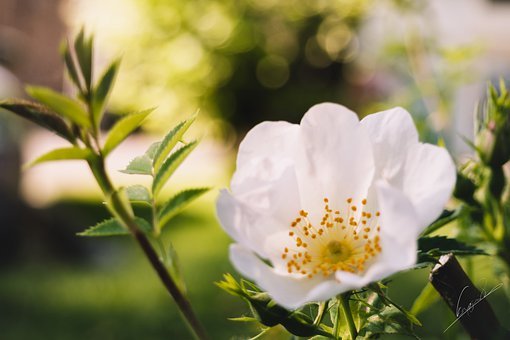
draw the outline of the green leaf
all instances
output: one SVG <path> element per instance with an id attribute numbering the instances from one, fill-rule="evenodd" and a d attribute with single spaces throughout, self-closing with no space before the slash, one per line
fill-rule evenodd
<path id="1" fill-rule="evenodd" d="M 449 238 L 445 236 L 434 236 L 432 237 L 422 237 L 418 239 L 418 249 L 419 255 L 423 254 L 434 257 L 439 257 L 442 255 L 452 253 L 456 255 L 487 255 L 484 251 L 477 248 L 473 246 L 466 244 L 455 239 Z"/>
<path id="2" fill-rule="evenodd" d="M 72 143 L 75 139 L 71 129 L 65 121 L 55 113 L 51 111 L 47 107 L 40 104 L 24 100 L 16 99 L 10 99 L 8 100 L 0 101 L 0 107 L 35 123 L 57 134 Z"/>
<path id="3" fill-rule="evenodd" d="M 401 311 L 400 311 L 394 306 L 386 306 L 382 312 L 373 315 L 369 317 L 363 327 L 359 331 L 359 336 L 365 339 L 377 338 L 383 334 L 403 334 L 419 339 L 413 332 L 413 326 Z"/>
<path id="4" fill-rule="evenodd" d="M 102 151 L 105 157 L 107 155 L 115 148 L 137 128 L 140 126 L 143 121 L 154 109 L 149 109 L 136 113 L 130 114 L 124 117 L 116 123 L 109 133 L 107 137 Z"/>
<path id="5" fill-rule="evenodd" d="M 226 274 L 223 281 L 216 284 L 221 288 L 232 295 L 242 297 L 249 305 L 253 315 L 259 322 L 268 327 L 272 327 L 280 324 L 284 327 L 291 333 L 297 336 L 306 337 L 310 337 L 316 335 L 330 336 L 331 335 L 319 326 L 313 325 L 313 321 L 306 315 L 302 313 L 289 311 L 278 305 L 271 299 L 267 293 L 249 290 L 239 283 L 230 275 Z"/>
<path id="6" fill-rule="evenodd" d="M 376 293 L 380 299 L 382 299 L 383 303 L 388 306 L 392 306 L 399 310 L 411 323 L 420 326 L 422 326 L 421 322 L 414 315 L 408 311 L 403 307 L 391 300 L 385 292 L 387 287 L 380 283 L 373 283 L 368 286 L 368 288 Z"/>
<path id="7" fill-rule="evenodd" d="M 130 233 L 117 219 L 111 218 L 95 225 L 76 235 L 83 236 L 93 237 L 108 236 L 116 236 L 129 235 Z M 150 233 L 152 229 L 150 223 L 143 219 L 135 216 L 135 221 L 140 230 L 146 233 Z"/>
<path id="8" fill-rule="evenodd" d="M 26 89 L 29 95 L 47 106 L 57 113 L 64 117 L 69 119 L 78 125 L 85 128 L 90 127 L 90 122 L 86 112 L 78 102 L 74 100 L 45 87 L 30 86 Z"/>
<path id="9" fill-rule="evenodd" d="M 439 295 L 433 286 L 428 282 L 415 300 L 412 306 L 410 311 L 413 315 L 417 315 L 421 313 L 431 307 L 435 302 L 439 300 Z"/>
<path id="10" fill-rule="evenodd" d="M 66 66 L 66 68 L 70 77 L 70 78 L 80 91 L 82 90 L 82 87 L 79 74 L 76 68 L 76 65 L 70 49 L 70 47 L 68 43 L 66 43 L 64 51 L 64 59 Z"/>
<path id="11" fill-rule="evenodd" d="M 156 142 L 152 144 L 151 144 L 147 150 L 146 149 L 145 155 L 151 159 L 152 162 L 154 158 L 157 150 L 158 149 L 161 142 Z"/>
<path id="12" fill-rule="evenodd" d="M 422 232 L 422 236 L 428 235 L 436 231 L 442 227 L 448 224 L 456 219 L 461 215 L 462 211 L 462 207 L 461 207 L 453 211 L 445 210 L 444 210 L 440 216 L 430 225 Z"/>
<path id="13" fill-rule="evenodd" d="M 182 138 L 182 137 L 194 121 L 196 118 L 196 114 L 190 118 L 180 123 L 171 130 L 164 138 L 156 151 L 154 158 L 154 168 L 156 172 L 159 170 L 168 154 L 170 153 L 175 146 Z"/>
<path id="14" fill-rule="evenodd" d="M 242 317 L 236 317 L 228 318 L 228 320 L 238 322 L 257 322 L 258 320 L 256 318 L 244 316 L 240 316 Z"/>
<path id="15" fill-rule="evenodd" d="M 151 201 L 151 197 L 148 189 L 145 187 L 141 185 L 134 185 L 126 188 L 126 193 L 128 197 L 128 199 L 132 202 L 142 202 L 149 203 L 149 205 Z"/>
<path id="16" fill-rule="evenodd" d="M 91 89 L 92 77 L 92 57 L 93 41 L 92 37 L 88 38 L 85 37 L 84 28 L 82 28 L 77 37 L 74 45 L 79 65 L 86 84 L 87 89 Z"/>
<path id="17" fill-rule="evenodd" d="M 470 178 L 461 173 L 458 173 L 454 191 L 453 193 L 454 197 L 467 203 L 471 205 L 478 205 L 474 197 L 476 190 L 476 186 Z"/>
<path id="18" fill-rule="evenodd" d="M 359 329 L 359 336 L 364 339 L 369 338 L 378 338 L 383 334 L 405 334 L 417 338 L 413 330 L 414 324 L 420 324 L 417 320 L 413 321 L 413 318 L 409 318 L 409 313 L 386 297 L 385 290 L 380 284 L 375 283 L 368 286 L 371 292 L 355 294 L 359 297 L 353 301 L 359 305 L 358 312 L 360 322 Z"/>
<path id="19" fill-rule="evenodd" d="M 135 157 L 124 170 L 120 170 L 120 172 L 128 174 L 132 174 L 151 175 L 152 177 L 152 163 L 150 159 L 147 155 L 143 155 L 141 156 Z"/>
<path id="20" fill-rule="evenodd" d="M 94 92 L 93 97 L 93 105 L 94 119 L 97 125 L 99 126 L 104 108 L 105 104 L 113 86 L 118 70 L 120 63 L 120 59 L 116 59 L 118 60 L 113 61 L 102 76 Z"/>
<path id="21" fill-rule="evenodd" d="M 171 274 L 174 279 L 181 290 L 182 292 L 186 293 L 187 291 L 186 285 L 183 278 L 181 273 L 182 273 L 179 259 L 178 254 L 173 246 L 173 244 L 169 242 L 168 251 L 168 267 Z"/>
<path id="22" fill-rule="evenodd" d="M 156 196 L 167 181 L 179 166 L 193 150 L 197 145 L 197 141 L 193 141 L 185 145 L 177 150 L 166 159 L 161 167 L 157 172 L 154 178 L 152 189 L 154 197 Z"/>
<path id="23" fill-rule="evenodd" d="M 78 147 L 69 147 L 65 148 L 61 148 L 53 150 L 39 157 L 25 166 L 25 169 L 41 163 L 50 161 L 67 160 L 85 160 L 94 155 L 90 149 L 82 149 Z"/>
<path id="24" fill-rule="evenodd" d="M 166 224 L 169 220 L 180 212 L 189 204 L 194 200 L 202 195 L 208 191 L 209 191 L 209 188 L 198 188 L 196 189 L 191 189 L 185 190 L 180 192 L 174 196 L 164 204 L 159 213 L 158 220 L 159 218 L 159 224 L 158 229 L 161 230 Z"/>

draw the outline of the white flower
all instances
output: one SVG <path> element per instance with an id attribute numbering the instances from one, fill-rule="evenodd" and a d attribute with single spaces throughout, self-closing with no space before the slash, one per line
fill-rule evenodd
<path id="1" fill-rule="evenodd" d="M 421 231 L 438 217 L 451 194 L 456 178 L 455 166 L 446 150 L 433 145 L 420 143 L 410 114 L 400 107 L 370 115 L 359 122 L 356 114 L 341 105 L 324 103 L 312 107 L 304 116 L 300 125 L 283 122 L 264 122 L 253 128 L 241 143 L 237 160 L 237 168 L 231 182 L 231 192 L 222 189 L 217 204 L 217 214 L 223 227 L 237 243 L 230 246 L 230 259 L 241 274 L 253 280 L 271 295 L 276 302 L 289 309 L 297 308 L 308 302 L 326 300 L 346 291 L 359 288 L 414 265 L 416 261 L 417 239 Z"/>

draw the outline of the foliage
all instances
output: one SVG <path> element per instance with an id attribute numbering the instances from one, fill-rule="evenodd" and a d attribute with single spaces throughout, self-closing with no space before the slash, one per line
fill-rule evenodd
<path id="1" fill-rule="evenodd" d="M 455 239 L 442 236 L 433 236 L 431 237 L 423 237 L 418 240 L 418 265 L 429 263 L 437 263 L 437 259 L 442 255 L 450 254 L 461 255 L 488 255 L 482 250 L 478 249 L 474 246 L 468 245 Z"/>
<path id="2" fill-rule="evenodd" d="M 508 171 L 508 163 L 510 159 L 510 95 L 503 80 L 501 80 L 497 89 L 494 85 L 489 85 L 486 98 L 479 108 L 475 123 L 476 134 L 474 142 L 470 143 L 477 155 L 462 165 L 459 174 L 459 181 L 454 194 L 467 208 L 467 212 L 460 221 L 461 236 L 472 241 L 483 241 L 495 248 L 498 256 L 510 267 L 510 179 Z"/>
<path id="3" fill-rule="evenodd" d="M 196 338 L 205 339 L 206 335 L 197 319 L 185 294 L 186 289 L 180 274 L 177 254 L 171 245 L 161 247 L 161 260 L 152 246 L 150 239 L 161 244 L 160 233 L 163 226 L 157 219 L 161 218 L 168 226 L 168 221 L 192 201 L 209 190 L 204 188 L 185 191 L 167 201 L 162 201 L 160 192 L 173 173 L 197 145 L 196 140 L 186 144 L 182 139 L 184 134 L 195 119 L 195 116 L 174 128 L 164 140 L 148 150 L 146 154 L 136 158 L 126 168 L 125 173 L 150 175 L 155 179 L 150 190 L 140 185 L 128 188 L 115 188 L 110 180 L 105 167 L 105 159 L 116 147 L 140 126 L 153 109 L 133 113 L 125 116 L 116 123 L 108 134 L 104 143 L 100 142 L 99 129 L 110 92 L 114 84 L 120 61 L 115 59 L 95 84 L 93 77 L 93 36 L 87 36 L 82 29 L 74 41 L 74 45 L 67 44 L 63 50 L 65 63 L 71 80 L 78 90 L 77 98 L 71 98 L 47 88 L 34 86 L 27 87 L 27 92 L 37 103 L 13 99 L 0 102 L 0 107 L 26 118 L 52 131 L 66 139 L 72 146 L 51 151 L 33 161 L 30 165 L 51 161 L 77 159 L 86 161 L 104 195 L 107 207 L 114 217 L 97 224 L 80 233 L 81 236 L 99 236 L 132 235 L 138 243 L 182 312 Z M 152 209 L 152 218 L 150 222 L 139 216 L 135 216 L 130 200 L 147 203 Z M 179 143 L 183 145 L 176 150 L 173 148 Z"/>
<path id="4" fill-rule="evenodd" d="M 353 97 L 346 90 L 346 77 L 343 71 L 359 50 L 358 27 L 373 1 L 369 0 L 342 0 L 330 2 L 319 2 L 228 0 L 199 1 L 129 0 L 124 2 L 125 18 L 112 27 L 109 16 L 117 14 L 117 7 L 113 14 L 98 1 L 100 8 L 91 13 L 90 24 L 104 23 L 97 28 L 104 41 L 103 49 L 118 53 L 115 46 L 122 46 L 125 69 L 114 100 L 117 108 L 128 111 L 140 103 L 151 103 L 157 100 L 163 112 L 175 116 L 200 108 L 208 115 L 226 120 L 238 128 L 245 129 L 264 120 L 284 119 L 297 122 L 297 113 L 320 101 L 341 101 L 346 104 L 353 103 Z M 89 20 L 85 10 L 79 8 L 77 15 L 80 22 Z M 160 128 L 155 119 L 164 116 L 155 116 L 152 128 Z"/>
<path id="5" fill-rule="evenodd" d="M 340 335 L 345 336 L 349 334 L 347 321 L 341 321 L 341 314 L 352 312 L 359 335 L 363 337 L 377 337 L 384 334 L 402 334 L 414 336 L 413 326 L 421 324 L 415 316 L 388 298 L 386 292 L 387 288 L 383 284 L 375 283 L 368 286 L 366 290 L 352 292 L 348 294 L 350 312 L 342 308 L 340 304 L 340 297 L 327 302 L 317 303 L 312 303 L 295 311 L 289 311 L 278 305 L 264 292 L 251 282 L 242 279 L 238 282 L 230 274 L 226 274 L 223 281 L 217 283 L 220 288 L 233 295 L 242 298 L 250 307 L 251 315 L 230 319 L 234 321 L 247 322 L 257 322 L 261 325 L 263 334 L 269 328 L 281 325 L 287 329 L 291 334 L 302 337 L 310 337 L 315 335 L 314 339 L 330 338 L 337 339 Z M 331 324 L 327 324 L 327 319 L 331 319 Z"/>

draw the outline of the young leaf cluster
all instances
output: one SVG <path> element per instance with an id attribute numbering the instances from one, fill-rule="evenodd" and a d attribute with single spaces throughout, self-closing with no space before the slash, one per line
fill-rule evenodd
<path id="1" fill-rule="evenodd" d="M 489 84 L 486 99 L 479 107 L 475 121 L 475 141 L 470 143 L 477 156 L 466 162 L 460 169 L 454 195 L 458 199 L 468 208 L 467 213 L 463 215 L 459 222 L 464 237 L 470 239 L 474 242 L 485 242 L 496 249 L 497 255 L 510 267 L 510 176 L 508 165 L 510 161 L 510 95 L 503 80 L 500 80 L 499 87 Z"/>
<path id="2" fill-rule="evenodd" d="M 134 121 L 130 114 L 123 118 L 114 128 L 108 137 L 105 145 L 99 144 L 99 128 L 104 112 L 104 108 L 113 86 L 118 69 L 119 61 L 114 61 L 101 76 L 96 84 L 94 84 L 92 56 L 93 36 L 86 36 L 83 29 L 76 38 L 74 44 L 67 43 L 62 50 L 68 75 L 77 89 L 77 94 L 76 98 L 69 97 L 46 87 L 36 86 L 26 86 L 26 92 L 33 100 L 10 99 L 0 102 L 0 107 L 29 120 L 55 133 L 70 142 L 72 146 L 51 151 L 35 160 L 31 165 L 49 161 L 76 159 L 82 159 L 91 162 L 99 156 L 104 157 L 123 141 L 130 133 L 140 125 L 145 116 L 129 125 L 125 124 L 126 120 Z"/>
<path id="3" fill-rule="evenodd" d="M 30 120 L 68 140 L 72 145 L 68 147 L 52 150 L 31 162 L 30 166 L 44 162 L 60 160 L 86 160 L 91 164 L 96 164 L 106 157 L 132 133 L 141 126 L 144 121 L 154 109 L 153 108 L 125 115 L 111 128 L 106 137 L 104 143 L 100 143 L 98 134 L 105 107 L 119 68 L 120 60 L 115 60 L 109 65 L 96 83 L 94 83 L 92 55 L 93 51 L 93 38 L 86 36 L 83 29 L 76 38 L 74 44 L 67 43 L 63 50 L 63 54 L 68 75 L 78 91 L 77 98 L 68 97 L 48 88 L 36 86 L 27 86 L 27 93 L 38 102 L 12 99 L 0 103 L 1 107 Z M 130 201 L 152 205 L 154 212 L 153 221 L 149 222 L 138 216 L 140 230 L 158 235 L 163 227 L 177 214 L 191 202 L 206 192 L 207 188 L 190 189 L 181 192 L 160 205 L 159 198 L 161 190 L 176 170 L 197 145 L 198 141 L 182 142 L 184 134 L 197 117 L 193 116 L 174 127 L 163 140 L 151 146 L 144 155 L 134 158 L 123 172 L 130 174 L 141 174 L 153 176 L 153 185 L 148 189 L 138 185 L 126 189 L 126 194 Z M 81 233 L 82 236 L 98 236 L 128 234 L 127 230 L 119 231 L 123 224 L 109 219 Z"/>
<path id="4" fill-rule="evenodd" d="M 170 131 L 161 142 L 155 144 L 143 155 L 134 159 L 124 171 L 125 173 L 151 175 L 154 181 L 150 188 L 137 185 L 126 188 L 115 188 L 109 177 L 105 167 L 105 158 L 140 126 L 153 109 L 144 110 L 126 115 L 119 120 L 108 133 L 103 144 L 99 138 L 100 125 L 104 115 L 104 111 L 118 71 L 120 61 L 116 60 L 111 63 L 96 82 L 93 77 L 93 39 L 82 30 L 75 39 L 74 44 L 67 43 L 63 49 L 63 56 L 68 74 L 77 91 L 76 97 L 66 96 L 46 87 L 32 86 L 27 87 L 26 91 L 35 101 L 12 99 L 0 102 L 0 107 L 29 120 L 53 132 L 67 140 L 71 146 L 53 150 L 37 158 L 31 165 L 49 161 L 79 159 L 86 161 L 105 197 L 106 204 L 113 217 L 87 229 L 78 235 L 83 236 L 101 236 L 132 235 L 157 273 L 166 289 L 174 299 L 190 329 L 197 339 L 206 339 L 207 335 L 197 318 L 185 293 L 184 285 L 179 274 L 176 254 L 170 244 L 168 252 L 159 236 L 162 228 L 178 213 L 190 203 L 209 189 L 203 188 L 185 190 L 166 201 L 160 202 L 161 190 L 176 170 L 197 145 L 197 141 L 183 142 L 183 135 L 194 121 L 195 116 L 183 122 Z M 149 205 L 152 209 L 152 218 L 150 222 L 140 216 L 136 216 L 132 205 L 137 203 Z M 158 256 L 147 236 L 151 236 L 161 245 L 162 257 Z"/>
<path id="5" fill-rule="evenodd" d="M 332 339 L 330 327 L 323 325 L 316 325 L 309 316 L 299 311 L 291 312 L 278 305 L 271 299 L 267 293 L 263 292 L 254 284 L 242 279 L 239 283 L 229 274 L 224 274 L 224 280 L 217 283 L 218 286 L 229 294 L 242 298 L 249 305 L 252 316 L 250 317 L 233 318 L 232 320 L 245 322 L 256 321 L 265 327 L 272 327 L 281 325 L 292 334 L 302 337 L 311 337 L 317 335 L 321 335 Z"/>
<path id="6" fill-rule="evenodd" d="M 242 279 L 238 282 L 230 274 L 226 274 L 223 281 L 216 283 L 219 287 L 232 295 L 242 298 L 249 306 L 251 315 L 230 319 L 234 321 L 247 322 L 258 322 L 262 327 L 262 334 L 269 328 L 279 325 L 283 326 L 287 331 L 295 336 L 316 339 L 338 339 L 344 336 L 348 338 L 348 328 L 343 316 L 338 317 L 340 299 L 335 298 L 321 303 L 311 303 L 296 311 L 289 311 L 278 305 L 265 293 L 252 283 Z M 378 337 L 384 334 L 402 334 L 416 337 L 412 328 L 422 325 L 415 316 L 391 300 L 386 293 L 387 288 L 382 284 L 374 283 L 362 291 L 349 292 L 349 304 L 356 326 L 359 330 L 358 334 L 364 338 L 371 338 Z"/>
<path id="7" fill-rule="evenodd" d="M 383 335 L 396 335 L 398 334 L 419 339 L 414 332 L 414 326 L 422 326 L 417 319 L 412 314 L 388 299 L 384 292 L 367 291 L 355 297 L 362 300 L 356 300 L 358 307 L 358 316 L 360 323 L 359 336 L 363 338 L 377 338 Z"/>
<path id="8" fill-rule="evenodd" d="M 195 115 L 189 119 L 182 122 L 175 127 L 166 135 L 162 141 L 153 143 L 143 155 L 135 157 L 122 172 L 127 174 L 144 175 L 149 175 L 152 179 L 152 185 L 148 188 L 141 185 L 134 185 L 126 188 L 126 193 L 130 203 L 146 205 L 152 208 L 152 222 L 150 223 L 140 217 L 137 219 L 142 219 L 144 224 L 152 225 L 148 231 L 154 236 L 158 237 L 163 229 L 171 219 L 197 198 L 201 196 L 209 190 L 208 188 L 199 188 L 187 189 L 179 192 L 166 201 L 160 202 L 161 195 L 160 194 L 162 188 L 167 183 L 171 176 L 196 146 L 198 141 L 185 143 L 182 139 L 186 131 L 191 125 L 195 119 Z M 100 224 L 94 228 L 90 229 L 93 233 L 84 232 L 80 235 L 87 236 L 99 236 L 98 229 L 102 229 Z M 108 229 L 110 225 L 105 225 L 103 228 Z"/>

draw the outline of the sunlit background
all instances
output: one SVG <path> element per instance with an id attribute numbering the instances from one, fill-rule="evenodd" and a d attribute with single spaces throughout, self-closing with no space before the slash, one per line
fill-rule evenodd
<path id="1" fill-rule="evenodd" d="M 190 133 L 203 140 L 197 151 L 189 158 L 166 189 L 169 194 L 183 187 L 212 185 L 215 189 L 177 218 L 166 235 L 178 251 L 190 296 L 213 339 L 247 338 L 256 334 L 256 326 L 226 320 L 247 312 L 246 306 L 213 285 L 226 272 L 234 272 L 227 259 L 228 239 L 214 218 L 214 202 L 219 188 L 225 187 L 234 168 L 236 146 L 249 129 L 263 120 L 285 120 L 297 123 L 309 106 L 324 101 L 340 103 L 363 115 L 399 105 L 412 112 L 423 141 L 444 143 L 458 161 L 471 152 L 463 139 L 473 137 L 472 115 L 488 81 L 510 75 L 510 1 L 468 0 L 314 0 L 1 0 L 0 5 L 0 98 L 24 96 L 23 84 L 45 85 L 66 93 L 72 89 L 64 73 L 59 51 L 60 42 L 76 33 L 83 26 L 96 37 L 96 75 L 115 57 L 123 57 L 105 126 L 109 126 L 122 114 L 149 107 L 157 107 L 145 129 L 125 142 L 109 159 L 109 168 L 117 185 L 146 183 L 146 179 L 117 172 L 177 122 L 199 110 L 199 120 Z M 173 304 L 132 240 L 115 238 L 95 240 L 77 238 L 74 234 L 107 217 L 98 188 L 81 162 L 48 163 L 20 173 L 21 164 L 65 142 L 55 136 L 0 111 L 0 339 L 186 339 L 188 335 Z M 442 334 L 454 316 L 439 303 L 420 317 L 425 327 L 417 332 L 429 338 L 448 337 L 455 339 L 463 334 L 459 327 Z M 396 301 L 408 307 L 426 282 L 427 269 L 401 274 L 389 288 Z M 469 268 L 491 288 L 492 274 L 483 259 L 469 263 Z M 490 298 L 500 315 L 507 315 L 501 324 L 510 324 L 505 299 L 497 299 L 497 292 Z"/>

